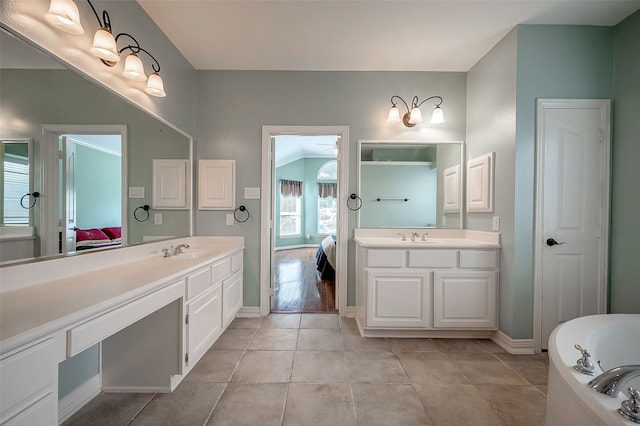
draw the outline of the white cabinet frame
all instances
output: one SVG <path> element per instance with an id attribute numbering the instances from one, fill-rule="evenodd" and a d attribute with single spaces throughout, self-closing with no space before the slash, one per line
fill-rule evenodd
<path id="1" fill-rule="evenodd" d="M 201 210 L 233 210 L 235 207 L 235 194 L 236 178 L 235 174 L 236 164 L 235 160 L 199 160 L 198 173 L 198 208 Z"/>
<path id="2" fill-rule="evenodd" d="M 468 212 L 489 212 L 493 211 L 494 186 L 494 171 L 495 153 L 491 152 L 467 161 L 467 180 L 466 191 L 467 199 L 466 203 Z"/>

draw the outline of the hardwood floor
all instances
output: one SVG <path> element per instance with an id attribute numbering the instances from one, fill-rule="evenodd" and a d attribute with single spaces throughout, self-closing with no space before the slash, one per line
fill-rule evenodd
<path id="1" fill-rule="evenodd" d="M 274 253 L 274 286 L 275 302 L 272 312 L 335 312 L 335 283 L 331 281 L 320 280 L 316 268 L 315 258 L 316 248 L 296 248 L 298 249 L 279 250 Z"/>

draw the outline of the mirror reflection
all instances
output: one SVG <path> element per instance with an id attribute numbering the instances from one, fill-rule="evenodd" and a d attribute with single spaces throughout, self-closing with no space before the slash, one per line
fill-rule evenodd
<path id="1" fill-rule="evenodd" d="M 191 209 L 150 209 L 148 221 L 137 221 L 133 215 L 135 209 L 145 205 L 152 205 L 154 159 L 169 159 L 190 160 L 190 138 L 73 70 L 68 69 L 52 58 L 3 30 L 0 34 L 2 57 L 0 72 L 0 139 L 7 142 L 4 147 L 15 141 L 31 141 L 30 171 L 26 185 L 29 189 L 21 193 L 39 192 L 41 196 L 31 210 L 21 208 L 5 214 L 4 207 L 15 206 L 15 194 L 6 199 L 4 170 L 2 176 L 3 221 L 0 230 L 0 261 L 82 252 L 93 249 L 140 243 L 151 240 L 191 235 Z M 78 249 L 77 230 L 114 228 L 122 234 L 109 239 L 91 240 L 83 250 Z M 12 248 L 19 238 L 24 239 L 20 253 Z M 117 138 L 114 144 L 105 144 L 104 138 Z M 20 155 L 13 153 L 12 163 L 17 164 Z M 20 226 L 27 228 L 22 232 L 15 231 Z M 76 171 L 69 175 L 70 164 Z M 20 191 L 26 186 L 22 181 Z"/>
<path id="2" fill-rule="evenodd" d="M 2 226 L 28 226 L 30 223 L 30 214 L 31 208 L 35 207 L 36 199 L 31 196 L 30 191 L 30 144 L 28 140 L 2 140 L 0 144 L 0 157 L 2 161 L 0 164 L 0 199 L 2 203 L 0 211 Z"/>
<path id="3" fill-rule="evenodd" d="M 363 203 L 358 213 L 358 228 L 462 228 L 462 178 L 463 142 L 371 141 L 359 141 L 358 173 L 359 195 Z"/>

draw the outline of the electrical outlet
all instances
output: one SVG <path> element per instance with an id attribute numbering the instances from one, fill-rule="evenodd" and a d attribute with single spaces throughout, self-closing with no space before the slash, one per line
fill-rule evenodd
<path id="1" fill-rule="evenodd" d="M 234 223 L 234 215 L 232 214 L 226 214 L 226 225 L 228 226 L 232 226 Z"/>
<path id="2" fill-rule="evenodd" d="M 155 213 L 154 216 L 154 224 L 157 225 L 161 225 L 162 223 L 162 213 Z"/>
<path id="3" fill-rule="evenodd" d="M 492 220 L 492 230 L 495 231 L 499 231 L 500 227 L 500 219 L 498 216 L 494 216 Z"/>

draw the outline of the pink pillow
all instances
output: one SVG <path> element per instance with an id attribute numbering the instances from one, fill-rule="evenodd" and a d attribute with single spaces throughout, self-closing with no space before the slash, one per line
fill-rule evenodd
<path id="1" fill-rule="evenodd" d="M 112 240 L 120 239 L 121 237 L 121 227 L 105 227 L 107 228 L 102 228 L 102 230 L 107 237 Z"/>
<path id="2" fill-rule="evenodd" d="M 112 242 L 107 235 L 99 229 L 94 228 L 92 229 L 86 229 L 84 230 L 80 229 L 76 230 L 76 240 L 77 246 L 84 246 L 100 244 Z"/>

